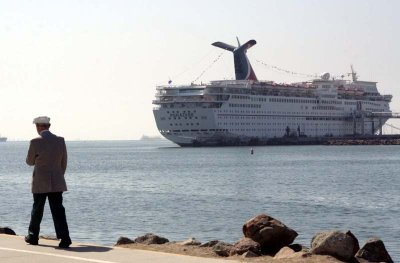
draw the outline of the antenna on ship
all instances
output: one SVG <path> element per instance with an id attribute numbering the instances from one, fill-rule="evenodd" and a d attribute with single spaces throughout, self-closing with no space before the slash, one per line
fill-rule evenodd
<path id="1" fill-rule="evenodd" d="M 351 65 L 351 73 L 353 82 L 357 81 L 358 78 L 357 74 L 358 73 L 354 70 L 353 65 Z"/>
<path id="2" fill-rule="evenodd" d="M 237 41 L 238 45 L 239 48 L 241 45 L 238 37 L 236 36 Z"/>

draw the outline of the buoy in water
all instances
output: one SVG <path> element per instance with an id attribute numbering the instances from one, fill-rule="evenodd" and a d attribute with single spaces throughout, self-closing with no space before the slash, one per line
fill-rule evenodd
<path id="1" fill-rule="evenodd" d="M 250 153 L 253 154 L 254 154 L 254 152 L 253 148 L 251 148 Z"/>

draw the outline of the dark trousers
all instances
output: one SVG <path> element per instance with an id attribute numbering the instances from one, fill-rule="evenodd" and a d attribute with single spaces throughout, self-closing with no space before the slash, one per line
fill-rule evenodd
<path id="1" fill-rule="evenodd" d="M 57 237 L 59 239 L 65 239 L 69 238 L 69 232 L 67 223 L 66 219 L 65 210 L 62 203 L 63 199 L 62 196 L 62 192 L 56 192 L 52 193 L 33 194 L 34 201 L 32 210 L 31 215 L 31 219 L 29 227 L 29 234 L 34 238 L 38 238 L 40 230 L 40 225 L 43 215 L 44 208 L 47 196 L 49 201 L 50 208 L 52 215 Z"/>

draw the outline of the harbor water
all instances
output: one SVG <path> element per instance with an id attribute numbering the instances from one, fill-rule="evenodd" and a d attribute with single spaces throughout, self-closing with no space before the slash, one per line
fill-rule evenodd
<path id="1" fill-rule="evenodd" d="M 254 154 L 250 154 L 250 147 L 181 148 L 165 140 L 137 141 L 89 141 L 67 142 L 69 158 L 66 178 L 69 191 L 63 195 L 72 239 L 76 241 L 112 245 L 121 236 L 132 238 L 151 232 L 175 241 L 194 237 L 203 242 L 217 239 L 232 243 L 242 237 L 241 229 L 244 222 L 257 214 L 265 213 L 280 220 L 300 233 L 295 242 L 308 246 L 313 235 L 321 230 L 351 230 L 359 240 L 361 247 L 369 237 L 377 237 L 383 240 L 394 261 L 400 261 L 400 175 L 400 146 L 274 146 L 253 147 Z M 0 142 L 0 226 L 9 226 L 20 235 L 26 235 L 32 203 L 30 188 L 32 168 L 24 164 L 29 142 Z M 41 234 L 54 236 L 54 227 L 47 203 L 41 227 Z"/>

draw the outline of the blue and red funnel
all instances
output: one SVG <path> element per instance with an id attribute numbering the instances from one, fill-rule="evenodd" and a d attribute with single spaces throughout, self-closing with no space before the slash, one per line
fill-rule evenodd
<path id="1" fill-rule="evenodd" d="M 246 54 L 247 50 L 256 44 L 256 40 L 249 40 L 249 41 L 242 45 L 241 46 L 238 40 L 238 47 L 236 47 L 220 42 L 216 42 L 211 45 L 233 52 L 234 58 L 235 74 L 236 80 L 252 80 L 257 81 L 257 78 L 253 69 L 248 59 Z"/>

